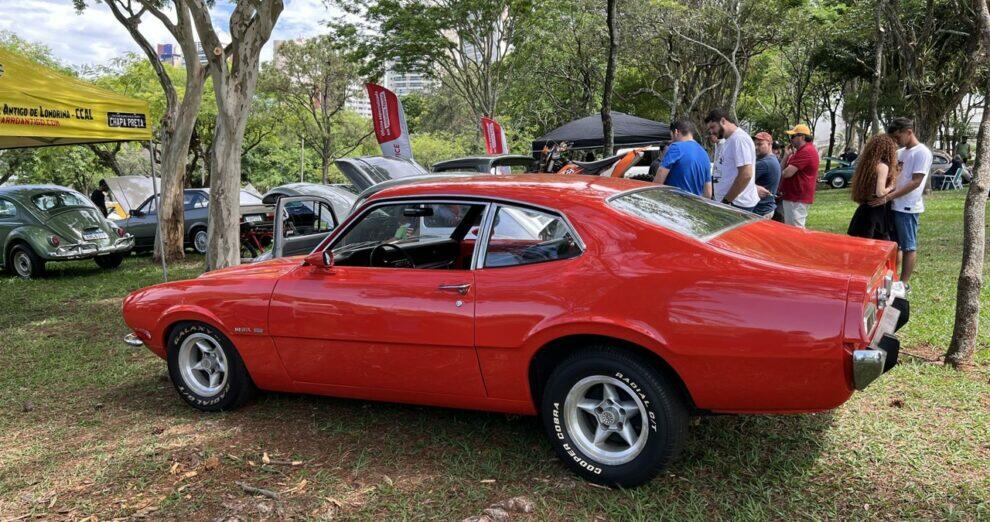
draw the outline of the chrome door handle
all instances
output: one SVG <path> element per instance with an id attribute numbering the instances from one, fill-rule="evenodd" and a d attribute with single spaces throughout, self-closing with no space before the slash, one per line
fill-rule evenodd
<path id="1" fill-rule="evenodd" d="M 438 289 L 442 291 L 455 291 L 461 295 L 466 295 L 472 284 L 466 283 L 464 284 L 443 284 L 439 285 Z"/>

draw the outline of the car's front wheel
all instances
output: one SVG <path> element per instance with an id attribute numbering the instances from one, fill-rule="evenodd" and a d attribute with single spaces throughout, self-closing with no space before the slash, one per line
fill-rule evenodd
<path id="1" fill-rule="evenodd" d="M 122 254 L 107 254 L 109 255 L 98 256 L 94 258 L 95 262 L 100 268 L 107 269 L 113 269 L 119 267 L 124 258 Z"/>
<path id="2" fill-rule="evenodd" d="M 18 244 L 11 249 L 10 254 L 10 263 L 15 273 L 20 277 L 24 279 L 30 279 L 42 275 L 45 270 L 45 261 L 33 251 L 31 247 L 25 244 Z"/>
<path id="3" fill-rule="evenodd" d="M 829 180 L 829 184 L 832 188 L 839 189 L 845 188 L 847 184 L 846 178 L 840 175 L 836 175 Z"/>
<path id="4" fill-rule="evenodd" d="M 204 411 L 218 411 L 234 409 L 248 400 L 254 392 L 254 386 L 243 362 L 233 345 L 221 332 L 211 326 L 199 323 L 181 323 L 174 328 L 168 338 L 168 367 L 171 380 L 179 395 L 191 406 Z"/>
<path id="5" fill-rule="evenodd" d="M 608 346 L 598 346 L 578 352 L 559 365 L 550 376 L 542 401 L 541 414 L 546 431 L 557 454 L 570 468 L 590 481 L 606 485 L 635 486 L 649 481 L 676 457 L 685 438 L 688 417 L 685 405 L 669 382 L 647 362 L 634 354 Z"/>

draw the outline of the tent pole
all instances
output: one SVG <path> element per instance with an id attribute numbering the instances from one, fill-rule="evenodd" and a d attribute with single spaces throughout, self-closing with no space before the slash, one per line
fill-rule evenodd
<path id="1" fill-rule="evenodd" d="M 161 197 L 155 177 L 155 151 L 154 140 L 148 142 L 149 146 L 151 174 L 153 189 L 156 205 L 157 218 L 156 221 L 156 238 L 155 242 L 159 250 L 163 273 L 163 281 L 168 282 L 168 274 L 167 265 L 161 228 L 162 207 L 161 206 Z"/>

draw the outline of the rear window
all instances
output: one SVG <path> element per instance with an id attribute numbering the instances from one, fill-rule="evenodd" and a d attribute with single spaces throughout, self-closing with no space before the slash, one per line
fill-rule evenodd
<path id="1" fill-rule="evenodd" d="M 93 207 L 92 203 L 80 194 L 72 192 L 51 192 L 34 195 L 31 199 L 36 208 L 43 211 L 52 211 L 70 207 Z"/>
<path id="2" fill-rule="evenodd" d="M 710 200 L 686 193 L 672 187 L 658 186 L 622 193 L 609 199 L 609 204 L 615 208 L 681 234 L 704 241 L 713 238 L 721 233 L 737 226 L 758 219 L 753 214 L 716 203 Z"/>

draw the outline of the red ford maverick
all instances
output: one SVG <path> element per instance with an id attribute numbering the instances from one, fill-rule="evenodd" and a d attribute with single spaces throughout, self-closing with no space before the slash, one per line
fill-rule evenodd
<path id="1" fill-rule="evenodd" d="M 210 412 L 242 405 L 256 389 L 539 415 L 555 450 L 567 465 L 593 482 L 631 486 L 647 481 L 671 461 L 684 441 L 689 416 L 711 413 L 799 413 L 835 408 L 895 365 L 900 345 L 894 333 L 907 319 L 908 304 L 895 277 L 895 244 L 808 231 L 773 222 L 669 188 L 625 179 L 536 175 L 456 177 L 436 175 L 388 182 L 365 191 L 350 215 L 306 257 L 290 257 L 208 273 L 196 279 L 160 284 L 131 293 L 122 306 L 131 345 L 144 344 L 165 361 L 179 395 L 193 407 Z"/>

